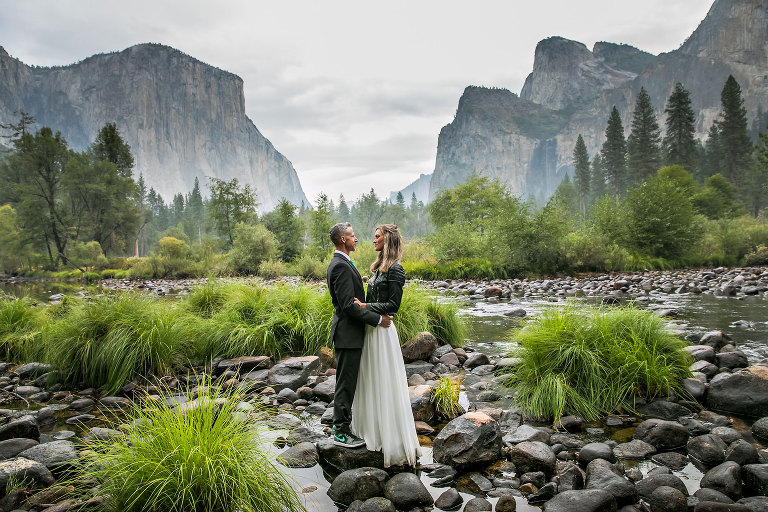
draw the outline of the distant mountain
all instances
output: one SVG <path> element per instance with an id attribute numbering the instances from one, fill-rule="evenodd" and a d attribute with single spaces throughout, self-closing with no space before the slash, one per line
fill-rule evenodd
<path id="1" fill-rule="evenodd" d="M 429 199 L 429 191 L 432 174 L 420 174 L 420 177 L 400 191 L 402 194 L 406 204 L 409 205 L 413 194 L 415 193 L 417 201 L 421 201 L 426 204 Z M 396 202 L 398 191 L 390 192 L 389 200 L 392 204 Z"/>
<path id="2" fill-rule="evenodd" d="M 96 55 L 72 65 L 57 67 L 29 66 L 12 57 L 0 46 L 0 122 L 15 121 L 14 111 L 23 109 L 37 119 L 37 126 L 48 126 L 61 132 L 72 148 L 83 149 L 93 141 L 98 131 L 105 123 L 114 122 L 131 148 L 136 160 L 135 177 L 142 173 L 146 182 L 168 201 L 178 192 L 185 193 L 192 189 L 195 177 L 206 187 L 207 176 L 228 180 L 234 178 L 255 188 L 260 210 L 270 210 L 283 196 L 295 204 L 308 203 L 292 164 L 264 137 L 246 115 L 242 78 L 206 64 L 170 47 L 154 44 L 140 44 L 120 52 Z"/>
<path id="3" fill-rule="evenodd" d="M 765 0 L 717 0 L 693 34 L 676 50 L 656 56 L 629 46 L 602 42 L 596 44 L 591 51 L 581 43 L 557 37 L 546 38 L 537 45 L 533 69 L 519 96 L 505 89 L 467 87 L 460 100 L 455 119 L 440 131 L 436 161 L 430 189 L 430 199 L 439 191 L 464 181 L 474 172 L 501 179 L 515 193 L 542 201 L 552 194 L 568 171 L 572 175 L 572 154 L 577 137 L 581 133 L 591 156 L 601 147 L 610 110 L 615 105 L 622 116 L 623 125 L 628 135 L 635 101 L 642 86 L 649 92 L 662 130 L 666 102 L 676 83 L 680 82 L 689 90 L 697 122 L 697 134 L 702 140 L 720 111 L 720 93 L 729 73 L 740 83 L 749 117 L 754 118 L 759 106 L 768 111 L 768 5 Z"/>

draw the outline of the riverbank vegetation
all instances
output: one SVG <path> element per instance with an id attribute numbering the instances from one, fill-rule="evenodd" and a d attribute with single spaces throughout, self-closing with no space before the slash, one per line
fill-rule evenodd
<path id="1" fill-rule="evenodd" d="M 690 375 L 689 365 L 694 361 L 684 350 L 686 342 L 669 333 L 662 318 L 652 312 L 629 307 L 607 308 L 569 305 L 545 310 L 529 325 L 513 332 L 509 338 L 519 346 L 511 355 L 521 360 L 504 374 L 503 384 L 514 392 L 515 402 L 530 417 L 545 417 L 556 421 L 563 415 L 575 414 L 589 420 L 624 409 L 632 410 L 635 397 L 651 399 L 673 392 L 682 393 L 681 380 Z"/>
<path id="2" fill-rule="evenodd" d="M 607 121 L 602 148 L 590 155 L 580 134 L 575 141 L 572 164 L 552 197 L 525 198 L 512 194 L 504 183 L 485 177 L 482 170 L 454 188 L 440 190 L 429 205 L 400 193 L 386 200 L 372 189 L 353 201 L 320 193 L 314 206 L 281 201 L 270 211 L 258 213 L 259 191 L 233 180 L 209 178 L 167 201 L 133 172 L 134 159 L 114 124 L 105 125 L 89 148 L 79 153 L 70 149 L 61 135 L 44 126 L 33 132 L 35 120 L 21 111 L 19 122 L 4 121 L 13 148 L 0 156 L 0 272 L 15 275 L 94 280 L 105 278 L 136 279 L 255 275 L 273 279 L 286 275 L 322 280 L 333 249 L 327 232 L 334 222 L 351 221 L 361 242 L 353 257 L 364 273 L 376 255 L 370 239 L 377 224 L 398 223 L 407 241 L 402 263 L 409 277 L 426 279 L 511 277 L 518 275 L 677 268 L 686 266 L 755 265 L 768 263 L 768 224 L 765 213 L 768 195 L 768 116 L 760 109 L 750 128 L 739 84 L 730 76 L 722 89 L 722 109 L 705 142 L 695 140 L 696 121 L 688 91 L 679 83 L 666 101 L 663 137 L 652 101 L 662 101 L 641 90 L 634 109 L 629 137 L 625 137 L 621 114 L 615 107 Z M 45 195 L 34 192 L 44 182 Z"/>
<path id="3" fill-rule="evenodd" d="M 121 293 L 84 300 L 68 297 L 59 304 L 37 307 L 23 299 L 0 300 L 0 348 L 6 360 L 16 362 L 41 361 L 53 364 L 57 378 L 70 384 L 104 388 L 110 394 L 130 379 L 166 375 L 182 367 L 209 364 L 214 358 L 250 355 L 267 355 L 275 360 L 288 355 L 310 355 L 327 345 L 333 311 L 330 295 L 319 287 L 307 284 L 279 284 L 271 286 L 256 284 L 210 282 L 193 290 L 181 301 L 132 293 Z M 439 302 L 417 286 L 407 286 L 396 322 L 402 344 L 422 331 L 431 331 L 440 342 L 460 347 L 464 338 L 464 324 L 455 304 Z"/>

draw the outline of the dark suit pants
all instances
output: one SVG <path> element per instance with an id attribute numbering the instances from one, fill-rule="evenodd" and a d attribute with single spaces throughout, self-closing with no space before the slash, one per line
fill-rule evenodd
<path id="1" fill-rule="evenodd" d="M 337 431 L 351 433 L 350 428 L 352 416 L 352 405 L 355 393 L 360 365 L 362 348 L 353 348 L 349 349 L 337 348 L 335 350 L 337 362 L 336 382 L 334 398 L 334 410 L 333 423 Z"/>

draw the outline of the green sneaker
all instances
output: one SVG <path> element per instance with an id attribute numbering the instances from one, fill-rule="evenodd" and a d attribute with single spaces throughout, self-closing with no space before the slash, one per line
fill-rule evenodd
<path id="1" fill-rule="evenodd" d="M 357 448 L 365 445 L 365 442 L 361 439 L 349 433 L 343 432 L 336 432 L 334 428 L 333 439 L 334 445 L 350 448 Z"/>

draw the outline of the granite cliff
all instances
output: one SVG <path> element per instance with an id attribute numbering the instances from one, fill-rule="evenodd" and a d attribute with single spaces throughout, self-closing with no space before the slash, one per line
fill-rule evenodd
<path id="1" fill-rule="evenodd" d="M 430 199 L 440 190 L 461 183 L 473 172 L 500 179 L 515 193 L 542 201 L 552 193 L 567 172 L 572 172 L 572 152 L 578 135 L 582 134 L 590 155 L 594 155 L 603 144 L 605 127 L 611 109 L 615 104 L 623 118 L 623 124 L 628 134 L 636 97 L 642 86 L 649 92 L 662 128 L 666 101 L 678 81 L 689 90 L 697 121 L 697 136 L 703 140 L 720 110 L 720 93 L 729 73 L 740 83 L 749 117 L 754 117 L 759 105 L 768 109 L 768 4 L 763 0 L 716 0 L 705 18 L 691 36 L 676 50 L 656 56 L 626 45 L 598 42 L 591 51 L 580 43 L 557 37 L 546 38 L 537 45 L 533 70 L 526 80 L 519 96 L 507 90 L 468 86 L 461 97 L 455 118 L 440 131 L 436 162 L 430 189 Z"/>
<path id="2" fill-rule="evenodd" d="M 37 126 L 48 126 L 61 132 L 72 148 L 83 149 L 93 141 L 99 129 L 107 122 L 114 122 L 131 148 L 136 160 L 135 177 L 142 173 L 146 181 L 168 201 L 177 193 L 190 191 L 197 176 L 204 187 L 208 176 L 229 180 L 233 178 L 256 189 L 260 210 L 270 210 L 283 196 L 296 204 L 307 201 L 293 166 L 260 132 L 246 115 L 242 80 L 238 76 L 206 64 L 170 47 L 154 44 L 141 44 L 116 53 L 95 55 L 75 64 L 59 67 L 31 67 L 12 57 L 0 46 L 0 121 L 5 122 L 15 120 L 13 112 L 22 108 L 37 119 Z"/>

